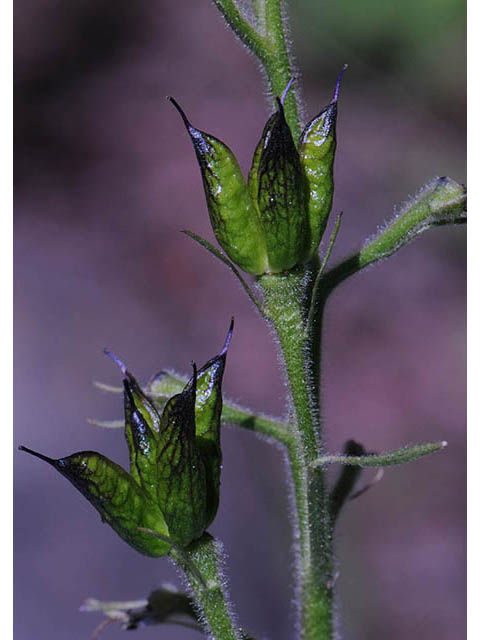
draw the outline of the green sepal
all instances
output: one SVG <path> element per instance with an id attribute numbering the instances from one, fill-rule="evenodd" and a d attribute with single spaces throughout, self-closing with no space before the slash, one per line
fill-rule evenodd
<path id="1" fill-rule="evenodd" d="M 301 161 L 307 178 L 309 195 L 308 202 L 308 217 L 310 229 L 310 243 L 308 249 L 307 257 L 311 257 L 316 252 L 325 230 L 332 205 L 334 188 L 333 171 L 336 143 L 335 125 L 337 113 L 337 107 L 336 103 L 328 106 L 307 124 L 301 136 L 299 150 Z"/>
<path id="2" fill-rule="evenodd" d="M 218 510 L 220 493 L 220 480 L 222 460 L 220 437 L 221 418 L 223 405 L 222 394 L 222 383 L 227 353 L 232 335 L 234 322 L 233 317 L 223 349 L 219 354 L 210 360 L 198 371 L 195 407 L 196 441 L 205 465 L 207 498 L 207 513 L 206 528 L 212 523 Z"/>
<path id="3" fill-rule="evenodd" d="M 333 172 L 336 147 L 336 134 L 337 104 L 340 81 L 346 65 L 339 74 L 333 99 L 327 106 L 306 125 L 301 135 L 299 145 L 299 152 L 301 163 L 305 173 L 308 184 L 308 216 L 310 232 L 310 241 L 307 251 L 306 259 L 310 258 L 317 250 L 325 230 L 332 205 L 334 186 Z"/>
<path id="4" fill-rule="evenodd" d="M 19 448 L 45 461 L 51 465 L 72 483 L 96 509 L 100 514 L 103 521 L 108 523 L 122 539 L 142 554 L 155 557 L 166 555 L 171 547 L 168 543 L 138 530 L 138 527 L 149 528 L 166 537 L 168 536 L 168 528 L 160 510 L 135 481 L 124 469 L 99 453 L 88 451 L 79 452 L 56 460 L 50 458 L 25 447 Z"/>
<path id="5" fill-rule="evenodd" d="M 182 547 L 186 546 L 193 540 L 201 536 L 206 526 L 207 515 L 207 498 L 205 465 L 195 438 L 195 403 L 197 374 L 194 367 L 194 374 L 181 394 L 174 395 L 166 404 L 162 415 L 158 446 L 157 467 L 157 500 L 168 527 L 171 540 Z"/>
<path id="6" fill-rule="evenodd" d="M 256 191 L 256 200 L 265 236 L 267 249 L 269 272 L 274 273 L 285 271 L 293 267 L 302 259 L 309 240 L 309 234 L 306 211 L 308 194 L 305 176 L 298 152 L 289 127 L 286 121 L 282 102 L 277 98 L 278 109 L 267 121 L 259 144 L 256 149 L 249 177 L 251 195 Z"/>
<path id="7" fill-rule="evenodd" d="M 237 161 L 232 151 L 219 139 L 192 126 L 182 109 L 173 98 L 169 98 L 180 113 L 192 141 L 200 168 L 211 224 L 218 242 L 233 262 L 246 272 L 256 275 L 264 273 L 266 269 L 266 255 L 264 239 L 257 213 L 248 193 L 248 189 Z"/>

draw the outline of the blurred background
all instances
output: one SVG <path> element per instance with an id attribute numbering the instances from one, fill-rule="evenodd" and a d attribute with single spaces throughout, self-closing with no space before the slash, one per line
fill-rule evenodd
<path id="1" fill-rule="evenodd" d="M 257 65 L 231 35 L 209 1 L 117 0 L 16 0 L 15 9 L 16 104 L 15 331 L 16 441 L 55 457 L 93 448 L 125 465 L 128 453 L 121 432 L 87 425 L 85 418 L 121 418 L 121 399 L 95 390 L 93 379 L 119 384 L 119 372 L 101 352 L 106 345 L 119 355 L 142 382 L 165 366 L 188 373 L 192 358 L 201 365 L 221 347 L 231 315 L 237 320 L 225 378 L 225 393 L 230 399 L 275 416 L 284 413 L 284 387 L 270 334 L 227 269 L 178 231 L 186 227 L 212 240 L 198 167 L 183 124 L 164 96 L 175 95 L 195 125 L 221 138 L 234 150 L 245 172 L 270 109 Z M 459 640 L 465 633 L 465 230 L 445 228 L 430 232 L 379 267 L 349 280 L 331 297 L 326 317 L 323 396 L 329 450 L 338 452 L 351 436 L 373 451 L 441 438 L 450 442 L 447 451 L 407 466 L 387 470 L 382 481 L 342 513 L 338 531 L 338 608 L 344 640 L 390 639 Z M 311 117 L 330 100 L 338 70 L 348 61 L 340 98 L 334 212 L 345 211 L 333 260 L 357 248 L 400 203 L 436 174 L 465 182 L 465 8 L 462 0 L 335 0 L 291 2 L 291 37 L 302 79 L 305 117 Z M 15 638 L 86 639 L 102 618 L 77 611 L 86 596 L 115 600 L 142 598 L 163 582 L 180 583 L 168 561 L 143 558 L 121 541 L 75 489 L 46 465 L 15 451 Z M 282 453 L 249 433 L 228 427 L 223 434 L 224 464 L 221 507 L 212 531 L 226 546 L 232 594 L 242 623 L 258 638 L 293 639 L 291 538 Z M 196 632 L 170 627 L 135 631 L 139 638 L 196 639 Z M 104 638 L 124 637 L 118 627 L 108 627 Z"/>

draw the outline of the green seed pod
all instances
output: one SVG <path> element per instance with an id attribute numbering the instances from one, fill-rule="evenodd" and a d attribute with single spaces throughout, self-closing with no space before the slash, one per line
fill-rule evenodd
<path id="1" fill-rule="evenodd" d="M 331 208 L 334 188 L 333 169 L 336 144 L 336 121 L 339 84 L 346 65 L 339 75 L 333 99 L 318 115 L 309 122 L 302 133 L 298 151 L 285 118 L 283 102 L 293 80 L 289 82 L 281 98 L 277 98 L 277 110 L 268 120 L 255 151 L 246 186 L 238 164 L 231 150 L 220 140 L 193 127 L 175 100 L 169 98 L 180 113 L 192 140 L 200 166 L 212 225 L 218 241 L 232 260 L 242 269 L 255 275 L 281 273 L 309 260 L 315 253 L 323 235 Z"/>
<path id="2" fill-rule="evenodd" d="M 195 401 L 197 373 L 194 365 L 194 374 L 182 393 L 171 398 L 167 403 L 162 415 L 157 461 L 157 499 L 168 526 L 171 539 L 181 546 L 186 546 L 193 540 L 201 536 L 206 526 L 207 499 L 205 466 L 196 442 L 195 433 Z"/>
<path id="3" fill-rule="evenodd" d="M 333 99 L 324 109 L 307 124 L 301 135 L 299 146 L 299 152 L 301 163 L 305 173 L 308 184 L 308 217 L 310 232 L 310 241 L 307 248 L 306 259 L 310 258 L 317 250 L 326 227 L 333 200 L 334 184 L 333 173 L 336 144 L 336 129 L 337 105 L 340 81 L 347 66 L 345 65 L 339 74 Z"/>
<path id="4" fill-rule="evenodd" d="M 308 234 L 307 216 L 306 211 L 308 194 L 304 171 L 289 127 L 285 118 L 282 100 L 277 99 L 277 111 L 268 119 L 255 152 L 249 176 L 249 192 L 260 214 L 266 241 L 268 260 L 268 272 L 275 273 L 287 270 L 295 266 L 302 258 Z"/>
<path id="5" fill-rule="evenodd" d="M 197 384 L 195 406 L 196 441 L 205 465 L 206 474 L 207 504 L 207 527 L 211 524 L 218 510 L 222 456 L 220 442 L 220 434 L 222 407 L 222 384 L 227 352 L 231 340 L 234 324 L 232 320 L 224 346 L 220 353 L 200 368 L 197 375 Z M 164 397 L 181 392 L 184 386 L 179 379 L 167 371 L 161 371 L 152 378 L 147 387 L 147 394 L 152 394 L 154 406 L 163 411 L 165 404 Z"/>
<path id="6" fill-rule="evenodd" d="M 223 403 L 221 389 L 227 354 L 232 335 L 234 323 L 233 317 L 224 346 L 220 354 L 211 359 L 198 371 L 195 410 L 196 434 L 196 441 L 205 465 L 206 475 L 207 503 L 207 527 L 212 523 L 218 510 L 220 491 L 220 478 L 222 459 L 220 440 L 221 417 Z"/>
<path id="7" fill-rule="evenodd" d="M 135 379 L 122 362 L 113 354 L 109 350 L 104 351 L 119 366 L 124 376 L 124 403 L 125 425 L 125 437 L 128 445 L 130 464 L 130 474 L 143 488 L 149 495 L 151 499 L 156 499 L 156 470 L 155 466 L 156 460 L 158 435 L 160 424 L 160 417 L 156 409 L 143 392 Z"/>
<path id="8" fill-rule="evenodd" d="M 164 536 L 168 536 L 168 529 L 161 511 L 129 474 L 121 467 L 100 454 L 91 451 L 79 452 L 67 457 L 55 460 L 22 446 L 19 448 L 49 463 L 75 486 L 99 512 L 103 521 L 108 523 L 128 544 L 144 555 L 157 557 L 165 555 L 169 549 L 168 543 L 138 530 L 138 527 L 148 528 Z"/>
<path id="9" fill-rule="evenodd" d="M 156 481 L 155 464 L 157 449 L 157 441 L 158 435 L 150 427 L 147 420 L 141 410 L 149 400 L 143 398 L 135 391 L 140 390 L 134 378 L 129 376 L 124 379 L 125 435 L 129 449 L 130 463 L 130 473 L 153 499 L 156 494 Z M 159 422 L 159 414 L 155 411 L 157 417 Z"/>
<path id="10" fill-rule="evenodd" d="M 249 196 L 246 184 L 235 156 L 225 144 L 213 136 L 199 130 L 191 125 L 182 109 L 174 99 L 169 96 L 169 99 L 179 112 L 190 136 L 199 162 L 211 223 L 218 242 L 233 262 L 246 272 L 258 275 L 266 271 L 266 250 L 260 223 Z"/>

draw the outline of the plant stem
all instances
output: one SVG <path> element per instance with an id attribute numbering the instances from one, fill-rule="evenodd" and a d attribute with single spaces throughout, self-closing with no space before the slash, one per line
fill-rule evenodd
<path id="1" fill-rule="evenodd" d="M 288 380 L 291 399 L 293 432 L 296 439 L 287 447 L 294 492 L 295 536 L 298 540 L 297 569 L 298 634 L 305 640 L 330 640 L 333 636 L 332 609 L 332 580 L 333 568 L 330 518 L 325 474 L 322 468 L 311 465 L 322 450 L 322 437 L 316 388 L 317 382 L 311 375 L 316 369 L 313 360 L 312 345 L 305 330 L 308 307 L 307 288 L 309 284 L 306 271 L 298 270 L 285 275 L 264 275 L 257 280 L 264 297 L 266 313 L 278 339 Z"/>
<path id="2" fill-rule="evenodd" d="M 283 275 L 263 275 L 257 281 L 265 301 L 264 310 L 278 338 L 288 380 L 292 406 L 294 440 L 286 445 L 294 489 L 293 504 L 295 536 L 298 541 L 297 568 L 298 635 L 305 640 L 330 640 L 333 636 L 332 609 L 332 529 L 325 475 L 322 468 L 309 465 L 322 454 L 322 440 L 319 404 L 320 338 L 321 308 L 306 330 L 312 283 L 311 275 L 307 269 Z M 246 30 L 244 36 L 232 27 L 241 39 L 258 58 L 264 68 L 271 93 L 280 97 L 293 74 L 286 38 L 286 25 L 282 0 L 254 0 L 254 9 L 258 24 L 261 47 L 249 43 L 250 36 Z M 298 142 L 300 135 L 300 125 L 296 91 L 289 91 L 284 102 L 285 115 L 294 139 Z M 222 0 L 215 0 L 230 26 L 235 16 L 236 7 Z M 310 267 L 316 276 L 320 266 L 317 259 Z"/>
<path id="3" fill-rule="evenodd" d="M 283 13 L 281 0 L 254 0 L 253 11 L 256 19 L 258 30 L 251 22 L 233 0 L 212 0 L 232 30 L 237 36 L 256 57 L 264 68 L 270 92 L 274 96 L 280 97 L 288 83 L 294 73 L 292 64 L 287 47 L 285 17 Z M 300 135 L 300 126 L 296 93 L 297 87 L 286 96 L 284 107 L 286 119 L 291 129 L 294 140 L 298 142 Z"/>
<path id="4" fill-rule="evenodd" d="M 238 426 L 265 436 L 271 438 L 288 447 L 292 443 L 294 439 L 287 424 L 280 422 L 261 416 L 256 415 L 252 412 L 238 407 L 230 403 L 224 403 L 222 414 L 222 423 Z"/>
<path id="5" fill-rule="evenodd" d="M 267 48 L 263 36 L 259 34 L 238 7 L 234 0 L 212 0 L 223 16 L 228 25 L 235 34 L 260 61 L 263 63 L 267 55 Z"/>
<path id="6" fill-rule="evenodd" d="M 286 36 L 286 25 L 284 13 L 282 8 L 283 4 L 282 0 L 263 0 L 264 8 L 266 36 L 271 51 L 264 61 L 265 68 L 271 91 L 274 96 L 280 96 L 294 74 L 293 67 L 288 50 Z M 284 108 L 286 119 L 291 129 L 294 140 L 298 142 L 301 133 L 296 92 L 296 88 L 287 94 L 284 104 Z"/>
<path id="7" fill-rule="evenodd" d="M 204 533 L 202 537 L 180 553 L 172 549 L 171 555 L 176 564 L 180 566 L 184 573 L 201 618 L 205 622 L 206 629 L 212 639 L 223 640 L 242 640 L 246 637 L 236 623 L 225 585 L 225 578 L 223 574 L 223 553 L 220 543 L 207 533 Z"/>
<path id="8" fill-rule="evenodd" d="M 389 452 L 385 452 L 380 454 L 358 455 L 329 455 L 323 456 L 312 463 L 312 467 L 321 466 L 336 463 L 352 466 L 367 467 L 382 467 L 396 465 L 400 465 L 414 461 L 426 455 L 441 451 L 447 447 L 447 441 L 434 442 L 408 446 Z"/>
<path id="9" fill-rule="evenodd" d="M 440 226 L 466 223 L 466 190 L 464 186 L 447 177 L 433 179 L 423 187 L 418 194 L 405 203 L 398 213 L 372 238 L 368 240 L 360 250 L 333 267 L 322 273 L 317 290 L 314 294 L 312 309 L 323 304 L 330 293 L 342 282 L 355 273 L 392 255 L 427 230 Z"/>

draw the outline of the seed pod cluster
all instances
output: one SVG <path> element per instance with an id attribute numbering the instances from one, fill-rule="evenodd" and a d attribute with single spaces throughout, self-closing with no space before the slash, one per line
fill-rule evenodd
<path id="1" fill-rule="evenodd" d="M 80 452 L 55 460 L 25 447 L 21 449 L 49 463 L 73 484 L 99 512 L 103 521 L 111 525 L 121 538 L 142 554 L 156 557 L 165 555 L 172 545 L 185 548 L 194 540 L 200 537 L 215 517 L 219 502 L 221 460 L 220 433 L 222 405 L 222 382 L 227 352 L 233 329 L 233 320 L 225 344 L 221 352 L 197 371 L 195 364 L 192 376 L 181 392 L 168 399 L 161 414 L 153 400 L 142 390 L 133 376 L 117 358 L 109 353 L 121 367 L 124 378 L 125 435 L 129 451 L 130 465 L 129 472 L 99 453 L 88 451 Z M 148 529 L 157 535 L 153 535 L 141 529 Z"/>
<path id="2" fill-rule="evenodd" d="M 333 192 L 333 169 L 336 145 L 336 122 L 339 85 L 345 66 L 338 78 L 333 100 L 309 122 L 303 131 L 297 148 L 284 114 L 283 101 L 290 84 L 281 99 L 277 99 L 277 109 L 268 119 L 254 154 L 247 182 L 246 183 L 233 153 L 222 141 L 192 126 L 176 100 L 169 98 L 181 115 L 194 146 L 201 172 L 210 220 L 217 240 L 232 261 L 245 271 L 254 275 L 285 272 L 310 259 L 317 250 L 325 229 L 332 204 Z"/>

